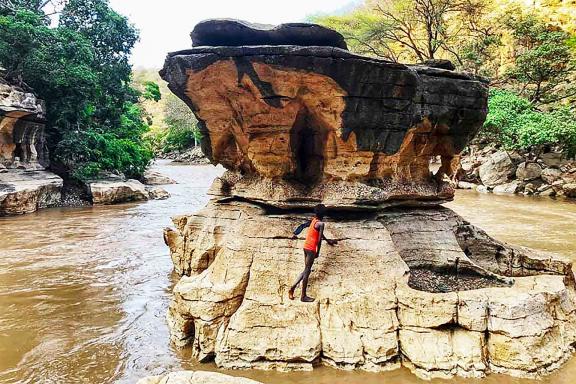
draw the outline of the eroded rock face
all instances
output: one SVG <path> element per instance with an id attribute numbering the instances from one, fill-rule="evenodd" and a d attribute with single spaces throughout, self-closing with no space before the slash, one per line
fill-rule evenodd
<path id="1" fill-rule="evenodd" d="M 174 217 L 175 228 L 164 232 L 176 270 L 183 276 L 176 286 L 168 317 L 173 341 L 178 345 L 192 344 L 196 357 L 202 360 L 214 358 L 219 366 L 230 368 L 310 369 L 319 362 L 342 368 L 390 369 L 405 365 L 421 377 L 482 376 L 492 371 L 524 376 L 537 376 L 555 368 L 569 357 L 576 338 L 575 295 L 571 263 L 554 256 L 542 255 L 495 241 L 448 209 L 400 209 L 328 219 L 329 237 L 341 240 L 336 247 L 324 247 L 312 274 L 308 293 L 318 300 L 312 304 L 287 300 L 287 290 L 302 268 L 302 240 L 291 240 L 291 232 L 304 218 L 296 214 L 269 214 L 261 207 L 243 202 L 212 203 L 195 215 Z M 430 293 L 424 285 L 415 290 L 409 280 L 410 271 L 433 270 L 442 263 L 453 265 L 455 275 L 467 275 L 478 266 L 494 273 L 516 278 L 514 285 L 479 289 L 445 287 L 448 292 Z"/>
<path id="2" fill-rule="evenodd" d="M 35 97 L 35 95 L 20 88 L 9 84 L 0 78 L 0 164 L 8 168 L 24 167 L 28 169 L 44 169 L 48 164 L 48 156 L 44 134 L 44 107 L 43 102 Z"/>
<path id="3" fill-rule="evenodd" d="M 61 191 L 63 184 L 62 178 L 50 172 L 41 170 L 35 171 L 29 171 L 18 169 L 12 169 L 8 172 L 0 173 L 0 216 L 16 215 L 34 212 L 39 209 L 60 205 Z"/>
<path id="4" fill-rule="evenodd" d="M 486 113 L 487 86 L 482 80 L 445 69 L 420 66 L 411 67 L 357 56 L 336 47 L 284 45 L 280 46 L 200 47 L 168 55 L 162 75 L 172 90 L 190 106 L 203 126 L 203 150 L 213 163 L 221 163 L 229 170 L 212 184 L 210 204 L 196 214 L 172 218 L 176 229 L 167 229 L 164 234 L 176 270 L 182 277 L 175 287 L 167 318 L 175 345 L 191 344 L 196 358 L 227 368 L 310 369 L 318 362 L 344 368 L 383 370 L 406 366 L 421 377 L 482 376 L 493 371 L 534 378 L 556 368 L 571 355 L 576 338 L 576 294 L 570 261 L 497 242 L 450 210 L 437 206 L 454 195 L 445 178 L 454 175 L 461 151 L 482 124 Z M 287 290 L 303 267 L 302 241 L 292 239 L 292 230 L 308 217 L 307 208 L 320 202 L 329 206 L 328 237 L 339 240 L 337 247 L 324 246 L 312 273 L 308 293 L 317 299 L 313 304 L 288 300 Z M 506 153 L 494 157 L 490 166 L 480 171 L 480 177 L 497 185 L 503 169 L 506 181 L 516 168 Z M 202 38 L 211 37 L 210 22 L 202 26 Z M 220 22 L 213 24 L 219 40 L 225 29 Z"/>
<path id="5" fill-rule="evenodd" d="M 171 89 L 191 107 L 201 123 L 203 134 L 202 149 L 213 162 L 223 164 L 230 172 L 222 181 L 221 188 L 213 193 L 222 197 L 237 196 L 284 208 L 311 206 L 322 200 L 327 206 L 370 209 L 403 203 L 443 201 L 452 199 L 453 191 L 443 180 L 444 175 L 452 176 L 458 161 L 458 155 L 482 124 L 486 113 L 487 86 L 481 79 L 443 69 L 420 66 L 408 66 L 354 55 L 334 46 L 263 45 L 235 47 L 199 47 L 169 54 L 161 74 Z M 437 158 L 442 164 L 435 175 L 430 170 L 430 163 Z M 222 20 L 214 26 L 220 34 Z"/>
<path id="6" fill-rule="evenodd" d="M 36 98 L 34 94 L 26 91 L 21 88 L 7 83 L 0 77 L 0 216 L 14 215 L 34 212 L 38 209 L 54 206 L 60 203 L 63 180 L 58 176 L 43 169 L 49 164 L 44 134 L 44 105 L 42 101 Z"/>

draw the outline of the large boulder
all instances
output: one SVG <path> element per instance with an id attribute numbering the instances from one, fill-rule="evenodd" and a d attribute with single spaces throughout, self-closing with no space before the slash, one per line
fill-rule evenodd
<path id="1" fill-rule="evenodd" d="M 506 183 L 509 181 L 509 177 L 514 173 L 515 167 L 510 157 L 506 151 L 497 151 L 490 156 L 487 161 L 482 164 L 479 168 L 479 176 L 483 184 L 488 187 L 494 187 L 497 185 Z"/>
<path id="2" fill-rule="evenodd" d="M 63 184 L 62 178 L 50 172 L 41 170 L 37 171 L 15 170 L 13 169 L 8 172 L 0 173 L 0 216 L 4 216 L 31 213 L 39 209 L 51 207 L 59 205 L 61 200 L 61 192 Z"/>
<path id="3" fill-rule="evenodd" d="M 541 176 L 542 172 L 542 167 L 538 163 L 532 162 L 523 162 L 518 165 L 516 172 L 516 178 L 522 181 L 529 181 L 537 179 Z"/>
<path id="4" fill-rule="evenodd" d="M 149 185 L 158 185 L 175 184 L 175 181 L 169 177 L 164 175 L 157 171 L 147 169 L 142 176 L 142 180 L 144 184 Z"/>
<path id="5" fill-rule="evenodd" d="M 87 184 L 92 198 L 92 203 L 96 205 L 103 205 L 120 203 L 134 201 L 149 200 L 149 192 L 143 184 L 137 180 L 131 179 L 125 180 L 100 180 L 93 182 Z"/>
<path id="6" fill-rule="evenodd" d="M 409 66 L 356 55 L 335 46 L 269 45 L 231 46 L 229 40 L 218 40 L 214 43 L 227 46 L 198 47 L 169 54 L 161 74 L 173 92 L 189 105 L 199 120 L 202 133 L 202 150 L 212 162 L 221 164 L 230 171 L 221 179 L 220 189 L 211 191 L 219 198 L 239 197 L 282 208 L 310 207 L 320 201 L 331 207 L 369 209 L 402 204 L 438 204 L 453 197 L 453 189 L 444 180 L 444 175 L 452 176 L 456 170 L 460 152 L 481 126 L 486 115 L 487 85 L 484 79 L 448 70 L 423 66 Z M 206 24 L 204 37 L 244 24 L 230 21 Z M 430 165 L 437 158 L 441 165 L 436 173 L 431 172 Z M 235 40 L 234 34 L 227 33 L 226 38 Z M 304 30 L 314 30 L 315 26 L 307 25 Z"/>

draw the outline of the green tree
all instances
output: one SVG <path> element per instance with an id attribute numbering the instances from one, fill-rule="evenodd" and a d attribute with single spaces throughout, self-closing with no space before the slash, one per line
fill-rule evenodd
<path id="1" fill-rule="evenodd" d="M 47 16 L 42 11 L 42 1 L 26 0 L 10 0 L 10 7 L 3 8 L 0 14 L 0 63 L 6 70 L 5 76 L 13 81 L 24 82 L 46 101 L 47 111 L 46 131 L 51 154 L 53 168 L 62 175 L 80 178 L 94 177 L 101 171 L 122 172 L 129 176 L 138 176 L 144 169 L 152 157 L 149 145 L 141 138 L 148 128 L 144 121 L 142 110 L 136 106 L 139 93 L 130 86 L 131 67 L 128 61 L 130 52 L 138 37 L 136 30 L 127 20 L 109 7 L 107 0 L 70 0 L 63 2 L 58 27 L 50 28 Z"/>
<path id="2" fill-rule="evenodd" d="M 545 146 L 560 146 L 570 155 L 576 154 L 576 115 L 566 107 L 560 107 L 548 112 L 537 110 L 529 100 L 507 90 L 491 89 L 489 100 L 489 113 L 480 134 L 481 138 L 493 142 L 497 142 L 510 149 L 533 149 Z"/>
<path id="3" fill-rule="evenodd" d="M 557 101 L 576 94 L 576 88 L 571 84 L 576 68 L 576 62 L 569 44 L 571 36 L 567 33 L 540 20 L 534 14 L 520 15 L 513 15 L 506 20 L 506 24 L 512 31 L 515 41 L 514 66 L 506 73 L 509 78 L 519 83 L 521 94 L 526 96 L 530 101 L 540 103 L 548 103 Z"/>
<path id="4" fill-rule="evenodd" d="M 198 122 L 196 118 L 188 106 L 174 95 L 169 95 L 166 100 L 165 111 L 165 116 L 164 120 L 168 128 L 166 134 L 163 139 L 163 152 L 169 152 L 175 150 L 181 150 L 196 145 L 201 136 L 197 126 Z"/>

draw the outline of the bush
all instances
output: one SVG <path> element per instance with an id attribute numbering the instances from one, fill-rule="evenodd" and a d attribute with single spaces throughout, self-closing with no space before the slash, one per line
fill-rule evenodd
<path id="1" fill-rule="evenodd" d="M 547 112 L 537 110 L 531 102 L 509 91 L 497 89 L 492 89 L 490 93 L 488 102 L 489 112 L 483 127 L 479 135 L 480 139 L 496 142 L 509 149 L 520 149 L 527 150 L 545 146 L 560 146 L 571 155 L 576 154 L 576 115 L 568 107 L 563 107 Z"/>

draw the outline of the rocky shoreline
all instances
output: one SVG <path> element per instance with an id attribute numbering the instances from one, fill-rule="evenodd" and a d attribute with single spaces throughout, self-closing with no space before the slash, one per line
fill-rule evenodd
<path id="1" fill-rule="evenodd" d="M 576 198 L 576 161 L 568 159 L 562 152 L 551 152 L 539 154 L 532 152 L 506 151 L 493 145 L 481 147 L 477 145 L 469 145 L 466 154 L 462 156 L 459 170 L 457 174 L 457 187 L 463 189 L 471 189 L 484 193 L 518 194 L 553 197 Z"/>
<path id="2" fill-rule="evenodd" d="M 171 160 L 176 163 L 180 163 L 192 165 L 201 165 L 210 164 L 210 160 L 206 157 L 199 146 L 187 149 L 183 151 L 175 151 L 163 154 L 162 153 L 157 155 L 158 158 Z"/>

